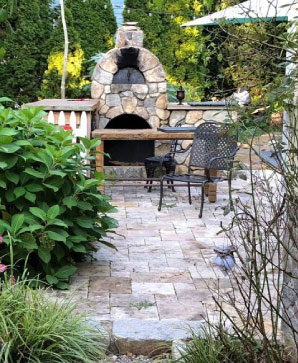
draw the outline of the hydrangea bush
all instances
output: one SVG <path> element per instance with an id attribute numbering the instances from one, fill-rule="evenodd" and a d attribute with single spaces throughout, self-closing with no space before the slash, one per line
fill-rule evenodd
<path id="1" fill-rule="evenodd" d="M 0 260 L 2 264 L 9 265 L 13 250 L 14 268 L 22 272 L 25 264 L 31 277 L 38 275 L 59 288 L 67 288 L 67 280 L 76 270 L 74 264 L 76 260 L 88 255 L 96 249 L 95 241 L 112 246 L 103 239 L 107 233 L 117 227 L 117 221 L 107 215 L 116 209 L 109 203 L 110 197 L 100 193 L 98 187 L 103 183 L 103 175 L 94 171 L 95 149 L 101 140 L 81 138 L 81 143 L 73 143 L 72 132 L 48 123 L 44 119 L 45 114 L 41 108 L 31 108 L 16 110 L 0 107 L 0 233 L 3 237 L 3 241 L 0 245 Z"/>

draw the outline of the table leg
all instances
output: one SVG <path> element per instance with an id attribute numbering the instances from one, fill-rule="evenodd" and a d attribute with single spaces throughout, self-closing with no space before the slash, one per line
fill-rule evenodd
<path id="1" fill-rule="evenodd" d="M 104 142 L 105 141 L 101 140 L 101 143 L 98 147 L 97 145 L 96 151 L 99 153 L 96 153 L 96 171 L 99 172 L 103 172 L 104 160 Z M 104 185 L 101 185 L 99 188 L 99 189 L 103 194 L 105 191 Z"/>
<path id="2" fill-rule="evenodd" d="M 217 185 L 215 184 L 209 184 L 208 187 L 208 198 L 210 203 L 214 203 L 216 202 L 217 194 Z M 217 170 L 213 169 L 211 169 L 210 172 L 210 176 L 213 177 L 217 176 Z"/>

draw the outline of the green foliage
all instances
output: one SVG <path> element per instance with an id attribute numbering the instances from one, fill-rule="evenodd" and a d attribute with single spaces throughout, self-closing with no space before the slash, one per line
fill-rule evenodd
<path id="1" fill-rule="evenodd" d="M 42 363 L 50 362 L 53 363 L 69 363 L 74 362 L 89 363 L 98 361 L 104 357 L 101 341 L 102 337 L 101 332 L 86 323 L 85 317 L 75 312 L 76 305 L 72 304 L 69 300 L 62 299 L 49 298 L 48 293 L 42 290 L 34 290 L 30 288 L 30 281 L 13 283 L 9 282 L 2 282 L 0 285 L 0 317 L 1 321 L 0 328 L 0 361 L 10 363 L 25 363 L 29 362 Z"/>
<path id="2" fill-rule="evenodd" d="M 11 25 L 9 21 L 12 16 L 13 16 L 16 6 L 16 0 L 11 0 L 10 3 L 3 4 L 1 8 L 0 9 L 0 20 L 1 28 L 3 28 L 2 32 L 7 31 L 12 32 L 12 30 Z M 5 52 L 5 48 L 3 47 L 3 43 L 1 39 L 0 41 L 0 60 L 4 58 Z"/>
<path id="3" fill-rule="evenodd" d="M 75 29 L 79 35 L 81 46 L 87 59 L 99 52 L 105 52 L 114 47 L 114 37 L 117 27 L 115 18 L 110 0 L 66 0 L 65 3 L 66 8 L 72 13 L 74 30 Z"/>
<path id="4" fill-rule="evenodd" d="M 0 88 L 0 96 L 6 95 L 20 103 L 27 102 L 36 98 L 36 93 L 40 87 L 41 77 L 45 69 L 48 52 L 46 41 L 49 37 L 52 25 L 52 19 L 50 15 L 49 0 L 32 0 L 29 2 L 26 0 L 18 0 L 14 11 L 9 21 L 12 31 L 6 31 L 1 34 L 2 47 L 6 50 L 0 68 L 0 77 L 1 81 Z M 0 0 L 0 8 L 7 5 L 7 0 Z"/>
<path id="5" fill-rule="evenodd" d="M 208 63 L 212 52 L 205 45 L 207 39 L 203 32 L 203 28 L 192 27 L 186 28 L 180 28 L 181 24 L 191 20 L 194 15 L 199 16 L 204 15 L 205 10 L 204 3 L 206 2 L 185 0 L 179 1 L 171 0 L 143 2 L 145 1 L 125 0 L 126 9 L 124 12 L 124 19 L 127 21 L 138 21 L 139 25 L 144 31 L 145 38 L 144 46 L 153 52 L 160 60 L 166 71 L 168 80 L 171 84 L 176 85 L 180 84 L 188 85 L 189 90 L 188 94 L 193 99 L 201 99 L 204 95 L 204 88 L 209 85 L 207 76 L 208 74 Z M 152 11 L 152 16 L 147 15 Z M 127 9 L 131 9 L 129 13 Z"/>
<path id="6" fill-rule="evenodd" d="M 227 331 L 223 326 L 215 327 L 207 325 L 202 327 L 202 328 L 199 332 L 191 331 L 192 339 L 187 342 L 185 346 L 178 348 L 182 356 L 181 362 L 190 363 L 230 363 L 235 362 L 239 363 L 256 362 L 262 362 L 262 352 L 261 347 L 257 341 L 250 342 L 253 347 L 253 351 L 248 351 L 245 344 L 237 335 Z M 255 357 L 252 361 L 251 356 Z"/>
<path id="7" fill-rule="evenodd" d="M 61 127 L 50 124 L 43 120 L 45 114 L 41 108 L 31 108 L 14 111 L 10 109 L 0 108 L 0 212 L 2 216 L 0 223 L 0 233 L 3 237 L 4 243 L 0 244 L 0 260 L 7 266 L 10 262 L 12 248 L 17 270 L 23 271 L 26 258 L 30 276 L 35 276 L 39 274 L 50 283 L 60 288 L 68 288 L 65 282 L 75 272 L 74 261 L 87 255 L 96 249 L 93 242 L 98 241 L 107 244 L 103 239 L 110 230 L 117 227 L 117 222 L 106 214 L 115 210 L 109 203 L 110 197 L 101 194 L 96 188 L 102 183 L 103 175 L 95 172 L 95 177 L 90 179 L 87 175 L 93 170 L 95 148 L 101 141 L 81 138 L 81 144 L 73 144 L 73 137 L 70 131 L 65 131 Z M 85 158 L 81 153 L 88 153 Z"/>

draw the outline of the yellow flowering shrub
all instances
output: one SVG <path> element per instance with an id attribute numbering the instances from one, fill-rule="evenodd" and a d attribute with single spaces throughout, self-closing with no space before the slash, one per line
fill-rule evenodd
<path id="1" fill-rule="evenodd" d="M 83 69 L 82 65 L 84 61 L 84 53 L 80 46 L 77 45 L 73 50 L 69 52 L 68 57 L 67 69 L 66 84 L 66 94 L 68 98 L 84 97 L 83 93 L 82 88 L 90 82 L 83 78 Z M 60 97 L 60 89 L 62 73 L 63 71 L 64 55 L 63 51 L 56 51 L 49 55 L 48 62 L 48 67 L 44 74 L 44 77 L 40 96 L 43 98 L 55 98 Z"/>

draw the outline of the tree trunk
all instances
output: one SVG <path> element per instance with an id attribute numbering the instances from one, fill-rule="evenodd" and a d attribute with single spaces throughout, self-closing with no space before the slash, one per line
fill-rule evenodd
<path id="1" fill-rule="evenodd" d="M 67 26 L 65 17 L 64 4 L 64 0 L 60 0 L 61 14 L 62 23 L 63 27 L 64 37 L 64 61 L 62 74 L 61 87 L 61 99 L 65 99 L 65 89 L 67 70 L 68 52 L 68 48 L 69 42 L 68 37 Z"/>

